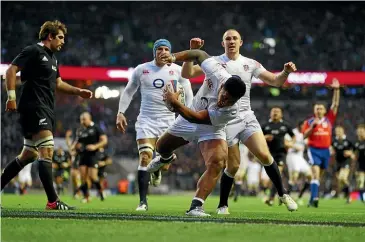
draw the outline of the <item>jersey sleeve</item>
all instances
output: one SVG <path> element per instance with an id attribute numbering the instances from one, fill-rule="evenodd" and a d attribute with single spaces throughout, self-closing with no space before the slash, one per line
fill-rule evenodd
<path id="1" fill-rule="evenodd" d="M 259 63 L 260 62 L 254 61 L 253 72 L 252 72 L 254 77 L 257 78 L 258 78 L 260 74 L 261 74 L 265 71 L 267 70 Z"/>
<path id="2" fill-rule="evenodd" d="M 330 109 L 327 114 L 326 116 L 327 118 L 330 122 L 332 126 L 334 125 L 336 118 L 337 115 L 331 110 L 333 109 Z"/>
<path id="3" fill-rule="evenodd" d="M 95 128 L 97 131 L 99 137 L 103 135 L 105 135 L 105 133 L 99 126 L 95 126 Z"/>
<path id="4" fill-rule="evenodd" d="M 138 65 L 133 72 L 132 75 L 132 76 L 120 97 L 118 113 L 120 112 L 123 113 L 127 110 L 133 97 L 133 96 L 138 89 L 140 85 L 140 77 L 141 73 L 140 72 L 141 69 Z"/>
<path id="5" fill-rule="evenodd" d="M 12 62 L 12 63 L 10 64 L 15 65 L 21 68 L 24 68 L 27 63 L 31 60 L 32 60 L 35 55 L 36 55 L 37 51 L 37 49 L 33 46 L 29 46 L 25 48 L 15 57 L 15 58 Z"/>
<path id="6" fill-rule="evenodd" d="M 214 57 L 211 57 L 205 60 L 201 63 L 201 67 L 203 71 L 205 74 L 205 79 L 210 79 L 212 80 L 215 87 L 219 87 L 218 86 L 220 83 L 219 82 L 223 81 L 231 77 L 232 75 L 229 74 L 226 70 Z"/>
<path id="7" fill-rule="evenodd" d="M 264 128 L 268 125 L 266 124 L 265 124 L 261 126 L 262 131 L 264 135 L 268 134 L 268 130 L 267 130 Z"/>
<path id="8" fill-rule="evenodd" d="M 209 116 L 212 124 L 214 126 L 223 126 L 227 124 L 230 121 L 236 118 L 238 111 L 234 108 L 230 107 L 228 108 L 222 108 L 218 109 L 212 108 L 213 109 L 208 109 Z"/>
<path id="9" fill-rule="evenodd" d="M 179 72 L 179 78 L 178 82 L 181 84 L 184 89 L 185 93 L 185 105 L 189 108 L 192 103 L 193 97 L 193 93 L 189 79 L 183 78 L 181 75 L 181 69 Z"/>
<path id="10" fill-rule="evenodd" d="M 57 61 L 57 72 L 56 76 L 57 74 L 56 78 L 59 78 L 60 77 L 59 66 Z"/>

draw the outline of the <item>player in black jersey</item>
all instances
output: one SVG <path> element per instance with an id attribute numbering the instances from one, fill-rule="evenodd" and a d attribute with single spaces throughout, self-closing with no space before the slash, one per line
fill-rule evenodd
<path id="1" fill-rule="evenodd" d="M 283 115 L 282 109 L 279 107 L 272 107 L 270 114 L 270 119 L 268 123 L 262 125 L 262 129 L 270 151 L 275 161 L 278 165 L 281 173 L 282 174 L 285 163 L 287 153 L 287 149 L 291 147 L 295 142 L 295 136 L 292 130 L 293 130 L 292 126 L 288 123 L 282 119 Z M 272 207 L 276 193 L 276 189 L 275 186 L 272 186 L 269 199 L 265 203 Z M 293 139 L 290 141 L 284 139 L 284 138 L 287 133 Z"/>
<path id="2" fill-rule="evenodd" d="M 353 155 L 353 159 L 358 161 L 357 162 L 357 173 L 356 171 L 357 188 L 359 189 L 360 195 L 361 200 L 365 203 L 365 188 L 364 190 L 365 184 L 365 124 L 359 124 L 357 128 L 357 136 L 358 140 L 356 142 L 354 146 L 355 154 Z"/>
<path id="3" fill-rule="evenodd" d="M 56 186 L 57 192 L 59 194 L 63 193 L 63 184 L 66 179 L 67 181 L 67 175 L 66 175 L 71 165 L 71 156 L 69 152 L 62 149 L 62 147 L 59 147 L 53 156 L 53 169 Z"/>
<path id="4" fill-rule="evenodd" d="M 39 165 L 39 175 L 48 199 L 46 209 L 66 210 L 73 208 L 60 201 L 56 192 L 53 186 L 52 175 L 52 159 L 54 146 L 53 133 L 55 118 L 55 91 L 73 95 L 77 95 L 84 98 L 92 98 L 92 92 L 88 90 L 74 87 L 62 81 L 59 71 L 55 52 L 60 51 L 65 42 L 65 36 L 67 32 L 66 26 L 57 20 L 55 21 L 47 21 L 41 27 L 39 34 L 39 43 L 25 47 L 17 57 L 13 61 L 6 72 L 6 85 L 8 97 L 6 104 L 6 112 L 13 112 L 18 111 L 20 115 L 20 122 L 24 138 L 23 152 L 6 166 L 1 177 L 1 190 L 5 187 L 13 177 L 15 177 L 22 168 L 28 164 L 38 159 Z M 15 91 L 16 81 L 16 73 L 21 71 L 22 91 L 18 105 L 16 102 L 16 95 Z"/>
<path id="5" fill-rule="evenodd" d="M 98 154 L 98 167 L 99 165 L 98 171 L 98 175 L 102 190 L 104 190 L 104 186 L 103 185 L 107 174 L 105 170 L 107 166 L 112 164 L 112 160 L 110 156 L 108 155 L 104 149 L 105 148 L 100 148 Z"/>
<path id="6" fill-rule="evenodd" d="M 72 130 L 67 130 L 66 133 L 65 138 L 71 157 L 71 171 L 70 169 L 71 175 L 71 180 L 73 187 L 73 194 L 74 198 L 78 198 L 80 196 L 80 192 L 78 189 L 81 185 L 81 177 L 80 173 L 79 168 L 80 155 L 77 152 L 75 148 L 76 143 L 76 135 L 74 140 L 72 142 L 71 137 L 73 134 Z"/>
<path id="7" fill-rule="evenodd" d="M 350 201 L 349 178 L 351 163 L 351 159 L 353 152 L 353 145 L 347 138 L 345 134 L 343 126 L 336 126 L 335 131 L 335 138 L 332 143 L 332 149 L 335 153 L 336 165 L 336 176 L 338 183 L 337 190 L 338 192 L 343 191 L 348 203 Z"/>
<path id="8" fill-rule="evenodd" d="M 99 149 L 107 145 L 107 137 L 101 129 L 92 121 L 90 113 L 85 112 L 80 115 L 80 121 L 82 128 L 78 130 L 77 139 L 76 149 L 80 156 L 80 160 L 79 165 L 81 176 L 82 184 L 80 188 L 84 195 L 83 202 L 89 202 L 89 195 L 88 191 L 90 187 L 87 181 L 89 178 L 96 187 L 98 189 L 101 200 L 104 200 L 102 190 L 98 176 L 98 161 L 97 153 Z"/>

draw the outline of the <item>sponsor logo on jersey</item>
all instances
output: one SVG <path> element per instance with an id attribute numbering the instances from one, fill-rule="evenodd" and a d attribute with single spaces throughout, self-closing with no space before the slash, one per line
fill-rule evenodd
<path id="1" fill-rule="evenodd" d="M 164 81 L 161 79 L 155 79 L 153 82 L 153 86 L 156 88 L 162 88 L 164 85 Z"/>
<path id="2" fill-rule="evenodd" d="M 144 75 L 149 74 L 149 70 L 143 70 L 142 72 Z"/>
<path id="3" fill-rule="evenodd" d="M 210 80 L 212 79 L 207 79 L 206 81 L 209 89 L 211 89 L 209 90 L 213 89 L 213 85 L 214 86 L 212 81 Z"/>
<path id="4" fill-rule="evenodd" d="M 249 70 L 249 66 L 247 65 L 243 65 L 244 70 L 247 71 Z"/>

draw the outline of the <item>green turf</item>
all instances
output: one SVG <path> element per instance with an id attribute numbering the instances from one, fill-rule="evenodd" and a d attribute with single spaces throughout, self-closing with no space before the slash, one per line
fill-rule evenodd
<path id="1" fill-rule="evenodd" d="M 320 208 L 308 208 L 302 205 L 297 212 L 288 212 L 284 206 L 267 207 L 259 198 L 242 198 L 236 203 L 230 200 L 230 209 L 231 215 L 224 220 L 219 216 L 215 215 L 216 206 L 218 201 L 218 197 L 210 197 L 205 204 L 205 210 L 213 216 L 203 221 L 211 221 L 207 224 L 200 219 L 198 223 L 165 221 L 174 218 L 174 220 L 186 219 L 184 212 L 189 207 L 191 196 L 182 196 L 170 195 L 149 197 L 149 212 L 136 212 L 135 209 L 138 204 L 138 196 L 109 196 L 106 201 L 102 202 L 95 198 L 88 204 L 83 204 L 78 201 L 66 196 L 62 196 L 63 201 L 77 206 L 77 210 L 71 212 L 48 212 L 44 210 L 46 199 L 45 195 L 28 195 L 24 196 L 2 195 L 2 241 L 38 241 L 45 237 L 49 241 L 137 241 L 186 241 L 190 240 L 199 241 L 269 241 L 308 241 L 312 240 L 321 241 L 347 241 L 361 240 L 361 236 L 365 236 L 365 205 L 358 201 L 346 205 L 342 199 L 332 200 L 320 200 Z M 30 214 L 36 214 L 42 217 L 48 217 L 53 216 L 53 218 L 11 218 L 11 216 L 24 216 L 26 212 Z M 82 213 L 84 219 L 56 219 L 63 216 L 68 215 L 80 217 Z M 326 226 L 319 226 L 320 224 L 333 224 L 351 227 Z M 50 230 L 45 230 L 45 226 L 51 226 Z M 135 219 L 151 221 L 130 221 Z"/>
<path id="2" fill-rule="evenodd" d="M 289 241 L 302 242 L 313 241 L 362 241 L 364 234 L 364 228 L 349 228 L 327 227 L 301 226 L 260 225 L 244 224 L 227 224 L 195 223 L 173 222 L 175 223 L 162 222 L 110 221 L 64 220 L 56 219 L 52 220 L 40 219 L 3 219 L 2 224 L 2 242 L 8 242 L 12 241 L 17 242 L 33 242 L 45 241 L 50 242 L 57 241 L 80 241 L 91 242 L 95 241 L 116 242 L 124 241 L 161 242 L 197 241 L 201 242 L 244 241 L 267 242 L 268 240 L 282 242 Z"/>

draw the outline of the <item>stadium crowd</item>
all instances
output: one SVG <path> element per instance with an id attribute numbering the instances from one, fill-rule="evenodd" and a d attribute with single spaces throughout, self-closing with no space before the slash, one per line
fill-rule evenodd
<path id="1" fill-rule="evenodd" d="M 284 5 L 268 2 L 174 2 L 169 3 L 155 2 L 92 2 L 88 3 L 68 2 L 50 2 L 39 8 L 28 2 L 7 3 L 2 2 L 3 15 L 2 28 L 1 63 L 9 63 L 23 47 L 36 42 L 40 24 L 46 19 L 60 19 L 68 26 L 65 49 L 58 54 L 59 62 L 64 65 L 99 66 L 115 66 L 134 67 L 138 64 L 152 59 L 152 45 L 155 40 L 162 37 L 168 38 L 173 44 L 173 50 L 183 50 L 188 48 L 189 38 L 198 36 L 206 40 L 204 47 L 208 53 L 215 54 L 222 52 L 220 41 L 222 33 L 229 28 L 234 28 L 243 34 L 244 43 L 243 54 L 259 61 L 269 70 L 280 70 L 286 60 L 294 60 L 299 70 L 352 71 L 365 71 L 365 25 L 356 24 L 365 18 L 364 4 L 351 4 L 338 8 L 335 3 L 288 3 Z M 138 157 L 134 125 L 139 110 L 140 96 L 136 93 L 138 97 L 133 100 L 126 114 L 129 123 L 127 134 L 122 136 L 115 128 L 115 114 L 118 108 L 118 99 L 96 99 L 85 101 L 75 97 L 57 95 L 57 121 L 55 135 L 63 138 L 67 129 L 75 130 L 79 124 L 79 114 L 83 111 L 91 111 L 94 120 L 105 131 L 109 138 L 109 148 L 112 154 L 125 156 Z M 260 124 L 268 119 L 271 101 L 280 101 L 284 109 L 284 117 L 295 125 L 297 121 L 307 118 L 312 112 L 312 103 L 317 99 L 316 88 L 303 89 L 296 91 L 292 88 L 275 97 L 271 95 L 268 88 L 257 87 L 252 90 L 251 96 L 254 103 L 261 103 L 258 108 L 253 107 Z M 355 139 L 355 125 L 364 121 L 365 113 L 364 99 L 347 97 L 344 90 L 336 123 L 344 126 L 350 139 Z M 2 108 L 2 166 L 18 153 L 23 141 L 17 122 L 17 114 L 6 114 Z M 204 164 L 195 145 L 189 145 L 177 152 L 182 162 L 173 165 L 169 172 L 190 176 L 204 171 Z M 6 94 L 2 87 L 2 107 L 6 101 Z M 331 93 L 319 97 L 330 102 Z M 304 101 L 305 105 L 299 105 L 300 102 L 289 102 L 293 99 Z M 365 92 L 363 87 L 360 95 L 364 96 Z M 98 84 L 94 83 L 91 89 L 95 89 Z M 276 14 L 280 8 L 280 18 Z M 195 92 L 200 86 L 194 86 Z"/>

